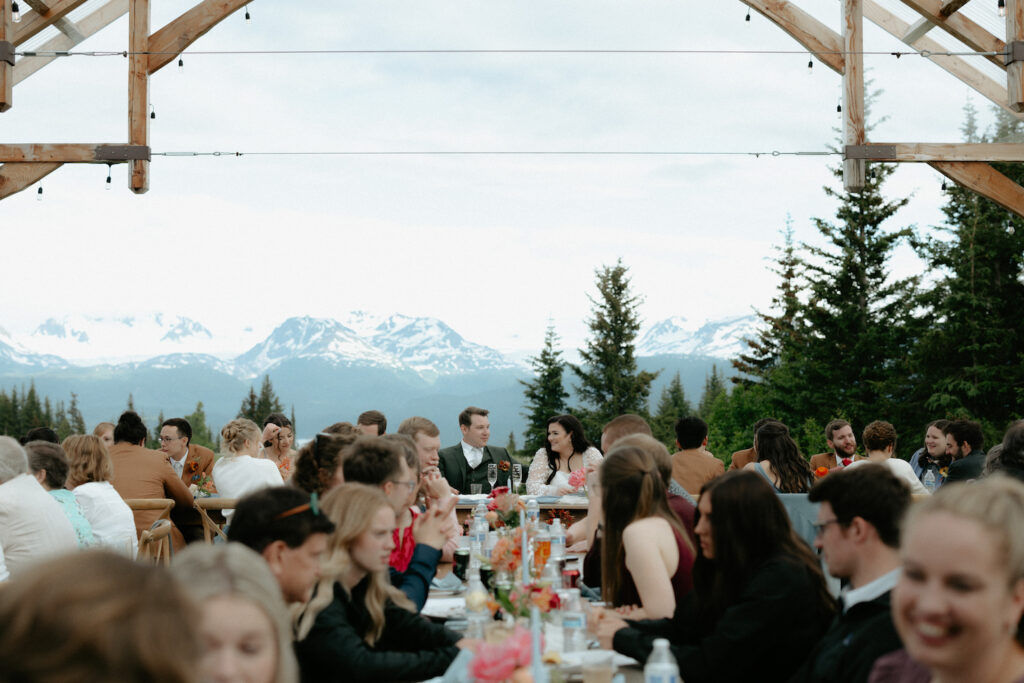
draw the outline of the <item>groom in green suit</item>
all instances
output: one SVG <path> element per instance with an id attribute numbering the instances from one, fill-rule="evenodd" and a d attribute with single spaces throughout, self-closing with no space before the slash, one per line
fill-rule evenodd
<path id="1" fill-rule="evenodd" d="M 511 459 L 506 449 L 487 445 L 490 433 L 489 410 L 471 406 L 460 413 L 459 424 L 463 437 L 460 443 L 440 450 L 438 466 L 441 474 L 446 478 L 449 484 L 463 494 L 470 494 L 470 484 L 482 484 L 482 491 L 486 493 L 490 492 L 490 486 L 487 478 L 488 464 L 498 465 L 498 476 L 496 486 L 508 486 L 511 467 Z"/>

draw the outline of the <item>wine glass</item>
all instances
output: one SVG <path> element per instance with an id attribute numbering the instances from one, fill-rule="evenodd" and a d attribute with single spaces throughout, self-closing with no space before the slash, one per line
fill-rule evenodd
<path id="1" fill-rule="evenodd" d="M 512 478 L 514 485 L 514 493 L 518 493 L 519 489 L 522 479 L 522 465 L 518 463 L 512 464 Z"/>
<path id="2" fill-rule="evenodd" d="M 488 464 L 487 475 L 487 479 L 489 483 L 492 491 L 496 483 L 498 476 L 498 469 L 497 464 L 492 463 Z"/>

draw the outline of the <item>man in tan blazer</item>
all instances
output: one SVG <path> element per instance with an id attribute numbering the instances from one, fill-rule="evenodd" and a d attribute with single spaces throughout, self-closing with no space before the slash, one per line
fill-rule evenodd
<path id="1" fill-rule="evenodd" d="M 676 421 L 675 428 L 677 438 L 676 445 L 680 450 L 671 456 L 672 462 L 672 478 L 693 496 L 698 496 L 703 485 L 724 473 L 724 463 L 706 451 L 708 427 L 704 421 L 697 417 L 683 417 Z"/>
<path id="2" fill-rule="evenodd" d="M 170 465 L 186 486 L 198 483 L 203 476 L 211 476 L 215 457 L 213 451 L 205 447 L 192 444 L 192 427 L 184 418 L 170 418 L 162 423 L 160 430 L 160 451 L 165 454 Z"/>
<path id="3" fill-rule="evenodd" d="M 756 444 L 756 435 L 758 430 L 767 423 L 777 421 L 775 418 L 762 418 L 756 422 L 753 429 L 754 437 L 754 445 L 749 448 L 734 452 L 732 458 L 729 470 L 739 470 L 744 468 L 747 464 L 757 461 Z"/>
<path id="4" fill-rule="evenodd" d="M 812 470 L 822 467 L 829 469 L 841 468 L 853 461 L 856 455 L 857 442 L 852 427 L 848 421 L 841 419 L 834 419 L 828 423 L 825 429 L 826 442 L 831 452 L 813 455 L 810 459 L 810 465 Z"/>
<path id="5" fill-rule="evenodd" d="M 168 464 L 166 454 L 144 448 L 147 432 L 146 427 L 135 411 L 127 411 L 120 416 L 114 431 L 114 444 L 109 450 L 114 469 L 113 486 L 123 499 L 142 498 L 166 498 L 174 500 L 176 510 L 191 511 L 193 504 L 193 497 L 185 485 Z M 134 512 L 137 534 L 149 528 L 161 514 L 158 510 L 141 510 Z M 183 548 L 185 543 L 182 535 L 176 527 L 171 535 L 176 550 Z"/>

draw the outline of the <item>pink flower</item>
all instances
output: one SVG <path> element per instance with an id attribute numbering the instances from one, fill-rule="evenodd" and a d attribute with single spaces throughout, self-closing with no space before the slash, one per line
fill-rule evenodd
<path id="1" fill-rule="evenodd" d="M 511 489 L 507 486 L 499 486 L 492 489 L 489 495 L 490 498 L 495 498 L 500 495 L 508 493 Z"/>
<path id="2" fill-rule="evenodd" d="M 569 485 L 574 489 L 578 489 L 586 484 L 586 472 L 583 467 L 572 472 L 569 477 Z"/>
<path id="3" fill-rule="evenodd" d="M 470 666 L 470 672 L 474 681 L 482 683 L 499 683 L 510 678 L 516 668 L 517 662 L 515 657 L 510 657 L 503 644 L 482 643 L 478 648 Z"/>
<path id="4" fill-rule="evenodd" d="M 531 634 L 527 629 L 517 626 L 513 634 L 504 642 L 508 649 L 507 656 L 515 662 L 516 666 L 521 667 L 525 667 L 530 665 L 532 657 L 532 639 Z"/>

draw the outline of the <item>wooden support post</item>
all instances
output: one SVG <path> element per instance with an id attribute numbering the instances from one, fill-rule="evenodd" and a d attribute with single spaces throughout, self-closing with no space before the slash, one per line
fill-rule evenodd
<path id="1" fill-rule="evenodd" d="M 1024 219 L 1024 189 L 1013 181 L 984 162 L 963 162 L 933 161 L 928 164 L 951 180 L 972 190 L 998 204 L 1020 217 Z"/>
<path id="2" fill-rule="evenodd" d="M 128 11 L 128 0 L 111 0 L 75 24 L 81 39 L 66 34 L 57 36 L 47 41 L 36 49 L 40 52 L 51 52 L 68 50 L 112 23 Z M 58 58 L 49 56 L 23 57 L 17 62 L 14 71 L 15 85 L 21 82 Z"/>
<path id="3" fill-rule="evenodd" d="M 1011 109 L 1018 112 L 1024 111 L 1024 61 L 1014 59 L 1007 62 L 1007 78 L 1008 104 Z M 1006 34 L 1007 44 L 1011 46 L 1018 41 L 1024 41 L 1024 0 L 1006 0 Z"/>
<path id="4" fill-rule="evenodd" d="M 846 145 L 864 145 L 866 141 L 865 117 L 863 54 L 863 13 L 862 0 L 843 0 L 842 32 L 845 55 L 845 68 L 843 76 L 844 94 L 844 140 Z M 866 187 L 866 162 L 861 159 L 844 158 L 843 169 L 844 188 L 849 192 L 860 192 Z"/>
<path id="5" fill-rule="evenodd" d="M 1024 143 L 885 143 L 873 142 L 860 147 L 846 147 L 846 158 L 890 162 L 931 162 L 935 161 L 978 162 L 1024 162 Z M 4 148 L 0 144 L 0 152 Z"/>
<path id="6" fill-rule="evenodd" d="M 14 37 L 11 0 L 0 0 L 0 112 L 7 111 L 12 105 L 13 98 L 14 70 L 13 37 Z"/>
<path id="7" fill-rule="evenodd" d="M 35 183 L 62 165 L 58 163 L 10 163 L 0 166 L 0 200 L 21 191 Z"/>
<path id="8" fill-rule="evenodd" d="M 129 145 L 149 146 L 148 83 L 149 78 L 147 50 L 149 41 L 150 11 L 149 0 L 129 0 L 129 48 L 131 53 L 129 57 Z M 144 160 L 131 161 L 130 181 L 129 186 L 132 191 L 138 194 L 147 193 L 149 185 L 149 162 Z"/>
<path id="9" fill-rule="evenodd" d="M 787 0 L 740 0 L 774 23 L 812 53 L 818 59 L 839 74 L 843 73 L 842 43 L 839 35 L 827 26 Z"/>
<path id="10" fill-rule="evenodd" d="M 26 163 L 30 162 L 61 163 L 122 163 L 134 160 L 150 160 L 150 151 L 147 147 L 118 144 L 82 144 L 50 143 L 6 144 L 0 143 L 0 163 Z"/>

